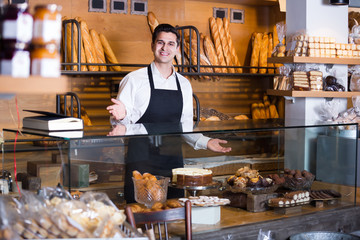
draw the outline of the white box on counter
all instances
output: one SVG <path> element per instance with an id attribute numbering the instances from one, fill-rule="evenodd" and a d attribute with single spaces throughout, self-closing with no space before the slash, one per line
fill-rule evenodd
<path id="1" fill-rule="evenodd" d="M 195 224 L 207 224 L 212 225 L 216 224 L 220 221 L 221 215 L 221 210 L 220 206 L 214 206 L 212 207 L 192 207 L 192 223 Z"/>

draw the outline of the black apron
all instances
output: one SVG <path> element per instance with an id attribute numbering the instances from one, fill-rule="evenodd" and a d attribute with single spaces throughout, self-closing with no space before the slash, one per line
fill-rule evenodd
<path id="1" fill-rule="evenodd" d="M 129 203 L 135 202 L 132 178 L 132 171 L 136 170 L 143 174 L 146 172 L 156 175 L 171 177 L 172 169 L 175 168 L 183 167 L 183 161 L 181 147 L 181 140 L 179 135 L 172 136 L 163 136 L 156 135 L 149 137 L 134 137 L 129 139 L 127 156 L 126 160 L 125 181 L 124 192 L 125 200 Z M 177 90 L 173 90 L 155 89 L 151 68 L 150 64 L 148 67 L 148 74 L 151 91 L 149 104 L 144 114 L 136 123 L 143 123 L 149 135 L 159 133 L 164 126 L 174 125 L 180 128 L 180 122 L 183 106 L 183 99 L 179 81 L 175 72 Z M 174 198 L 181 197 L 185 194 L 183 190 L 175 189 L 168 187 L 168 198 Z M 154 125 L 160 127 L 154 129 Z"/>

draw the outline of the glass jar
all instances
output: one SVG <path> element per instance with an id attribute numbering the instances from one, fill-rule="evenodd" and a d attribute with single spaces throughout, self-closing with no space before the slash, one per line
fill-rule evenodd
<path id="1" fill-rule="evenodd" d="M 34 75 L 39 75 L 43 77 L 59 77 L 60 75 L 60 56 L 58 50 L 58 48 L 56 44 L 48 44 L 46 45 L 34 45 L 31 51 L 31 74 Z"/>
<path id="2" fill-rule="evenodd" d="M 5 47 L 1 53 L 0 62 L 0 71 L 2 75 L 9 75 L 13 77 L 28 77 L 30 74 L 30 54 L 28 48 L 28 46 L 24 43 L 16 43 L 12 44 L 8 44 L 6 48 Z"/>
<path id="3" fill-rule="evenodd" d="M 32 42 L 35 44 L 40 44 L 42 45 L 52 43 L 59 44 L 61 40 L 61 15 L 59 12 L 61 9 L 61 7 L 55 4 L 49 4 L 47 5 L 39 5 L 35 6 L 35 12 L 33 16 L 34 20 L 33 37 Z"/>
<path id="4" fill-rule="evenodd" d="M 33 20 L 32 16 L 28 13 L 28 4 L 24 3 L 25 4 L 12 4 L 8 6 L 4 15 L 1 23 L 2 31 L 1 30 L 3 44 L 24 43 L 28 43 L 31 41 L 32 37 L 33 24 Z"/>

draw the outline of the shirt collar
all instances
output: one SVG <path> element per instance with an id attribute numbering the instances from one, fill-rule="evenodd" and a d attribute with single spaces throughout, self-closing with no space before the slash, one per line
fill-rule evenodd
<path id="1" fill-rule="evenodd" d="M 154 61 L 151 64 L 151 69 L 153 74 L 161 77 L 162 78 L 163 78 L 161 74 L 157 68 Z M 176 72 L 174 66 L 172 66 L 172 73 L 169 77 L 169 78 L 174 77 L 175 77 Z"/>

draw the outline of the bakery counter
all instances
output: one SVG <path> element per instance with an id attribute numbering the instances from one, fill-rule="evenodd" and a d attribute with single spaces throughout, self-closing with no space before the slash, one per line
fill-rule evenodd
<path id="1" fill-rule="evenodd" d="M 310 231 L 343 231 L 349 233 L 360 229 L 360 220 L 358 217 L 360 213 L 360 206 L 349 206 L 345 204 L 344 206 L 331 207 L 327 207 L 320 209 L 310 206 L 302 206 L 302 212 L 284 215 L 276 213 L 272 210 L 258 213 L 253 213 L 240 209 L 226 206 L 221 208 L 221 221 L 215 225 L 211 225 L 193 224 L 193 239 L 205 240 L 210 239 L 214 240 L 232 239 L 239 239 L 250 240 L 257 239 L 260 229 L 264 231 L 270 231 L 274 233 L 277 240 L 284 240 L 294 234 Z M 172 226 L 172 230 L 175 235 L 180 233 L 180 226 Z"/>
<path id="2" fill-rule="evenodd" d="M 339 230 L 334 228 L 342 228 L 346 231 L 356 230 L 359 221 L 352 216 L 360 211 L 355 205 L 358 194 L 356 190 L 358 175 L 355 170 L 357 165 L 357 124 L 341 124 L 316 122 L 312 124 L 292 121 L 292 125 L 286 124 L 281 119 L 257 120 L 248 120 L 237 121 L 201 122 L 193 129 L 193 123 L 180 125 L 156 124 L 139 124 L 124 126 L 86 127 L 82 138 L 61 138 L 41 136 L 41 142 L 55 141 L 54 147 L 59 150 L 43 148 L 43 151 L 31 151 L 35 138 L 33 133 L 22 130 L 21 143 L 25 145 L 29 139 L 27 151 L 15 152 L 15 156 L 9 149 L 14 149 L 17 130 L 4 129 L 4 145 L 9 151 L 4 152 L 2 168 L 15 176 L 15 162 L 20 188 L 35 190 L 48 186 L 54 186 L 60 182 L 68 191 L 84 193 L 88 191 L 106 192 L 112 201 L 118 206 L 123 206 L 127 199 L 135 194 L 126 194 L 126 188 L 134 185 L 130 175 L 135 169 L 142 174 L 146 172 L 156 175 L 171 177 L 173 168 L 193 167 L 211 170 L 213 180 L 221 179 L 225 180 L 220 188 L 197 192 L 202 195 L 219 196 L 223 193 L 224 187 L 230 188 L 226 180 L 227 176 L 235 176 L 240 179 L 243 172 L 238 170 L 246 167 L 253 174 L 235 183 L 235 188 L 254 183 L 256 187 L 266 187 L 263 178 L 271 178 L 277 185 L 290 176 L 301 179 L 303 172 L 311 173 L 315 180 L 311 187 L 312 190 L 330 189 L 341 193 L 342 197 L 336 204 L 315 207 L 310 205 L 297 206 L 296 211 L 278 211 L 256 208 L 236 208 L 228 206 L 221 207 L 220 221 L 214 225 L 198 224 L 193 225 L 195 239 L 221 239 L 225 236 L 244 239 L 253 239 L 257 236 L 259 229 L 275 231 L 279 239 L 285 239 L 285 234 L 312 229 Z M 222 145 L 233 148 L 229 153 L 217 153 L 207 150 L 194 150 L 194 140 L 204 136 L 228 141 Z M 345 214 L 346 218 L 328 217 L 337 213 Z M 183 195 L 184 189 L 175 189 Z M 178 198 L 168 194 L 169 199 Z M 301 186 L 294 185 L 295 190 Z M 169 191 L 175 190 L 169 186 Z"/>

